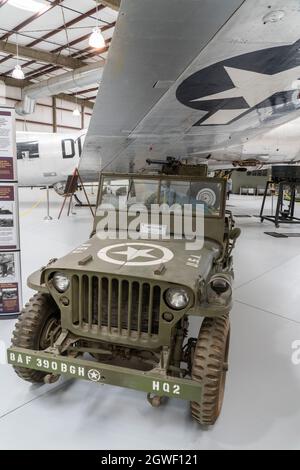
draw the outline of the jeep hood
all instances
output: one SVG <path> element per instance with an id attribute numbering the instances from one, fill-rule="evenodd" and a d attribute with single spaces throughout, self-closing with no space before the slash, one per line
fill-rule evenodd
<path id="1" fill-rule="evenodd" d="M 205 241 L 203 245 L 196 250 L 187 250 L 186 240 L 141 240 L 137 241 L 131 240 L 101 240 L 96 235 L 74 250 L 69 254 L 50 265 L 47 269 L 102 273 L 125 277 L 130 277 L 161 281 L 189 286 L 193 288 L 195 283 L 200 276 L 205 279 L 209 273 L 213 262 L 220 254 L 221 248 L 217 243 L 210 241 Z"/>

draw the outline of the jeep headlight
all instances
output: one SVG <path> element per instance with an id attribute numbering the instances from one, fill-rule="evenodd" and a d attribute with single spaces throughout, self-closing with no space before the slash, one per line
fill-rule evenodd
<path id="1" fill-rule="evenodd" d="M 168 306 L 172 309 L 177 310 L 181 310 L 185 308 L 186 308 L 190 301 L 190 296 L 186 289 L 184 288 L 175 287 L 173 288 L 169 288 L 165 293 L 165 300 Z"/>
<path id="2" fill-rule="evenodd" d="M 58 292 L 62 293 L 66 292 L 70 284 L 70 281 L 68 277 L 62 273 L 58 272 L 56 272 L 53 276 L 52 281 L 55 288 Z"/>

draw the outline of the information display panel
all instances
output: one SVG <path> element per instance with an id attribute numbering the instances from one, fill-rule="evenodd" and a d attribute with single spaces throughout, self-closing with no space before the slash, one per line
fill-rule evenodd
<path id="1" fill-rule="evenodd" d="M 0 107 L 0 319 L 14 316 L 19 314 L 22 303 L 20 247 L 19 224 L 19 211 L 17 181 L 17 163 L 16 140 L 15 112 L 12 108 Z"/>

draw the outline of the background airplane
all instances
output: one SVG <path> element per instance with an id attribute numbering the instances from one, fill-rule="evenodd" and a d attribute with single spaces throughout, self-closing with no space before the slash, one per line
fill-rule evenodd
<path id="1" fill-rule="evenodd" d="M 249 170 L 278 164 L 300 164 L 300 146 L 299 142 L 300 118 L 299 118 L 280 126 L 274 128 L 258 136 L 248 140 L 240 146 L 230 147 L 221 151 L 213 151 L 209 154 L 198 155 L 190 158 L 191 161 L 200 160 L 207 163 L 210 169 L 228 169 L 244 167 Z"/>
<path id="2" fill-rule="evenodd" d="M 61 134 L 21 132 L 17 132 L 17 151 L 18 173 L 19 186 L 23 187 L 27 186 L 31 187 L 36 186 L 53 186 L 58 193 L 62 194 L 67 177 L 72 174 L 75 168 L 79 166 L 79 161 L 86 133 L 86 131 L 82 131 L 77 134 Z"/>
<path id="3" fill-rule="evenodd" d="M 77 134 L 60 134 L 21 132 L 17 132 L 17 149 L 19 186 L 52 186 L 61 195 L 68 176 L 73 173 L 74 169 L 78 166 L 87 131 L 82 131 Z M 194 157 L 190 156 L 191 160 L 202 160 L 208 164 L 210 170 L 219 169 L 232 169 L 233 165 L 237 168 L 243 166 L 249 169 L 273 164 L 290 163 L 300 163 L 300 145 L 299 141 L 300 117 L 281 126 L 276 127 L 261 135 L 247 141 L 243 145 L 218 152 L 213 152 L 209 155 L 205 154 Z"/>

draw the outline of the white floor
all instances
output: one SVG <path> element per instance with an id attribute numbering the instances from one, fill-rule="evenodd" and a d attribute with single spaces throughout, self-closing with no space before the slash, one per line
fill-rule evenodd
<path id="1" fill-rule="evenodd" d="M 79 381 L 62 380 L 54 386 L 35 387 L 19 380 L 9 365 L 0 365 L 0 449 L 138 449 L 300 449 L 299 429 L 300 423 L 300 367 L 292 364 L 292 343 L 300 338 L 300 238 L 278 239 L 265 235 L 264 231 L 274 231 L 274 225 L 267 223 L 261 224 L 259 218 L 236 218 L 243 231 L 235 253 L 235 302 L 232 314 L 232 336 L 229 373 L 222 415 L 216 425 L 208 430 L 200 429 L 190 418 L 187 403 L 172 399 L 161 409 L 152 409 L 147 403 L 144 395 L 138 392 Z M 61 221 L 44 222 L 45 210 L 45 191 L 20 190 L 22 257 L 24 285 L 28 275 L 53 257 L 59 257 L 88 238 L 91 226 L 91 219 L 88 209 L 76 209 L 77 215 L 69 218 L 64 215 Z M 229 207 L 236 214 L 258 214 L 262 198 L 233 196 Z M 0 323 L 0 346 L 9 345 L 14 322 L 3 319 Z M 61 200 L 52 194 L 51 215 L 57 219 Z M 300 227 L 283 226 L 279 232 L 300 232 Z M 24 300 L 28 299 L 32 292 L 24 286 Z M 300 203 L 296 209 L 300 215 Z"/>

